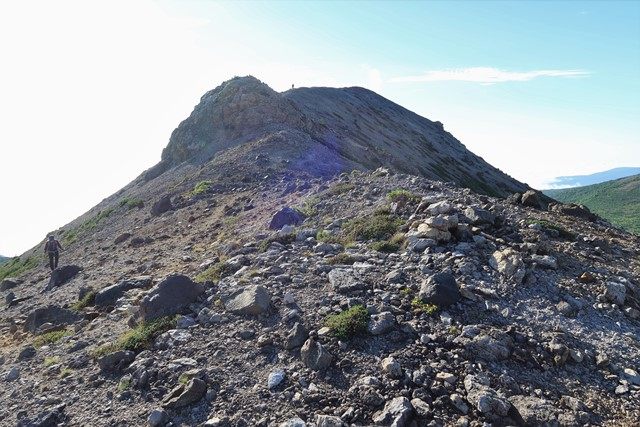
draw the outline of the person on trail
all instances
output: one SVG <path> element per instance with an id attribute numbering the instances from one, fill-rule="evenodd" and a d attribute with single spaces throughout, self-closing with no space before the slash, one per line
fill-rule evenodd
<path id="1" fill-rule="evenodd" d="M 61 245 L 54 237 L 53 235 L 48 236 L 48 240 L 45 245 L 44 249 L 45 253 L 49 256 L 49 265 L 52 272 L 58 265 L 59 254 L 59 250 L 63 250 Z"/>

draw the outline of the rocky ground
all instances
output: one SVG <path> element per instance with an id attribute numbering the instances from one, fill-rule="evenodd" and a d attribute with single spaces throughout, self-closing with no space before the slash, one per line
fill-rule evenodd
<path id="1" fill-rule="evenodd" d="M 353 172 L 328 181 L 285 179 L 202 191 L 128 209 L 119 206 L 107 220 L 85 228 L 62 255 L 64 266 L 50 277 L 42 264 L 16 278 L 4 280 L 0 288 L 8 303 L 2 309 L 0 372 L 0 425 L 5 426 L 192 426 L 365 426 L 594 425 L 631 426 L 640 424 L 640 238 L 617 229 L 576 207 L 553 206 L 547 210 L 534 194 L 504 200 L 482 196 L 449 184 L 379 170 L 373 173 Z M 137 335 L 124 342 L 121 337 L 134 327 Z"/>

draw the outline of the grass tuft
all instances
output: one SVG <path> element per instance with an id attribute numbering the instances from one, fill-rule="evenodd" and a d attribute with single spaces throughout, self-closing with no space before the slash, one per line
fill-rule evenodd
<path id="1" fill-rule="evenodd" d="M 139 325 L 120 336 L 115 343 L 108 344 L 100 347 L 93 352 L 94 357 L 98 357 L 121 350 L 129 350 L 138 353 L 146 349 L 150 349 L 154 341 L 158 336 L 167 331 L 176 327 L 176 316 L 168 316 Z"/>
<path id="2" fill-rule="evenodd" d="M 341 265 L 351 265 L 355 263 L 356 259 L 352 256 L 346 253 L 342 252 L 330 258 L 328 261 L 329 264 L 334 265 L 338 264 Z"/>
<path id="3" fill-rule="evenodd" d="M 387 194 L 387 198 L 392 202 L 409 203 L 414 202 L 418 202 L 421 198 L 408 190 L 399 188 L 393 190 Z"/>
<path id="4" fill-rule="evenodd" d="M 206 180 L 198 182 L 190 193 L 191 196 L 197 196 L 205 193 L 208 192 L 211 187 L 213 183 L 214 182 L 207 180 Z"/>
<path id="5" fill-rule="evenodd" d="M 402 224 L 402 220 L 386 214 L 375 213 L 362 217 L 353 219 L 344 224 L 343 230 L 348 238 L 352 240 L 383 240 L 391 238 Z"/>
<path id="6" fill-rule="evenodd" d="M 47 345 L 53 344 L 63 338 L 67 336 L 72 336 L 72 331 L 65 329 L 62 330 L 54 331 L 43 334 L 36 337 L 33 344 L 37 348 Z"/>
<path id="7" fill-rule="evenodd" d="M 365 307 L 361 305 L 356 305 L 338 314 L 328 316 L 326 320 L 326 326 L 330 328 L 334 336 L 340 339 L 348 339 L 366 332 L 369 319 L 369 314 Z"/>
<path id="8" fill-rule="evenodd" d="M 71 306 L 72 310 L 79 312 L 83 310 L 85 308 L 94 305 L 97 292 L 93 290 L 91 290 L 85 294 L 83 298 L 78 301 Z"/>
<path id="9" fill-rule="evenodd" d="M 122 199 L 121 199 L 119 203 L 120 208 L 121 207 L 125 207 L 128 209 L 126 210 L 131 210 L 135 208 L 139 209 L 143 207 L 144 207 L 144 203 L 142 199 L 131 197 L 126 197 Z"/>

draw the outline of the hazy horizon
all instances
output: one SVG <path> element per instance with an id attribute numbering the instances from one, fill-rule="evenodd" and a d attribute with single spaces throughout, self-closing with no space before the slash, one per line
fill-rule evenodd
<path id="1" fill-rule="evenodd" d="M 147 1 L 90 3 L 78 2 L 4 3 L 0 5 L 0 35 L 11 42 L 3 46 L 4 66 L 0 69 L 2 154 L 0 174 L 5 200 L 0 218 L 0 255 L 18 255 L 42 240 L 48 232 L 66 224 L 158 162 L 174 128 L 187 117 L 202 95 L 233 76 L 251 74 L 279 91 L 302 86 L 363 86 L 431 120 L 437 120 L 470 150 L 518 180 L 540 189 L 559 176 L 585 175 L 619 167 L 636 167 L 640 162 L 640 6 L 638 2 L 468 2 L 464 3 L 422 2 L 267 3 L 257 2 L 157 2 Z"/>

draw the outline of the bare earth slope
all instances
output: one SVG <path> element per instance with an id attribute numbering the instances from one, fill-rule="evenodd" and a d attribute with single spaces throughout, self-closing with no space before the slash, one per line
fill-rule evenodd
<path id="1" fill-rule="evenodd" d="M 354 131 L 322 123 L 331 110 L 344 117 L 374 94 L 360 89 L 343 89 L 341 95 L 352 99 L 331 108 L 319 93 L 317 105 L 304 107 L 313 88 L 279 94 L 273 108 L 260 105 L 274 94 L 262 86 L 261 93 L 225 92 L 224 85 L 204 97 L 229 96 L 236 102 L 197 106 L 211 109 L 188 118 L 199 126 L 177 128 L 160 164 L 58 232 L 66 249 L 53 282 L 37 247 L 11 263 L 15 278 L 5 278 L 0 285 L 4 303 L 0 309 L 0 426 L 70 425 L 75 426 L 319 426 L 582 425 L 635 426 L 640 421 L 640 239 L 574 207 L 552 206 L 547 211 L 429 179 L 421 173 L 393 173 L 415 165 L 398 155 L 390 169 L 374 169 L 374 157 L 351 158 L 352 146 L 366 144 Z M 418 118 L 400 126 L 427 132 L 431 122 Z M 224 116 L 225 127 L 206 122 L 207 114 Z M 402 113 L 399 107 L 390 105 L 380 117 Z M 390 145 L 391 137 L 379 135 L 375 147 Z M 332 131 L 340 148 L 330 145 Z"/>

